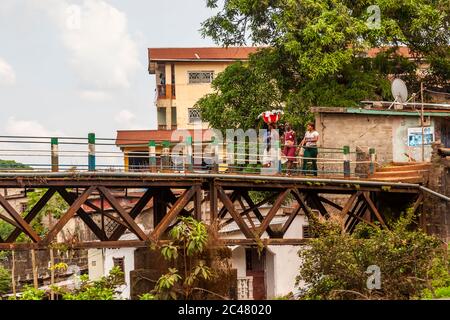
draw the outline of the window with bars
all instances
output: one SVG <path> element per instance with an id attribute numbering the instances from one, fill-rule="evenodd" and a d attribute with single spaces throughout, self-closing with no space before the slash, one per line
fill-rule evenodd
<path id="1" fill-rule="evenodd" d="M 199 109 L 193 108 L 188 108 L 188 115 L 189 123 L 196 123 L 201 122 L 201 114 Z"/>
<path id="2" fill-rule="evenodd" d="M 214 72 L 212 71 L 192 71 L 188 72 L 188 83 L 190 84 L 207 83 L 211 83 L 213 80 L 214 76 Z"/>
<path id="3" fill-rule="evenodd" d="M 309 225 L 304 225 L 303 224 L 302 229 L 303 238 L 313 238 L 315 237 L 312 231 L 312 230 Z"/>

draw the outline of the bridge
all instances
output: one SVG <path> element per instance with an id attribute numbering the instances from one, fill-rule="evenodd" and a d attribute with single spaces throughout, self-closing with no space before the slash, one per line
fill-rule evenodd
<path id="1" fill-rule="evenodd" d="M 389 228 L 383 212 L 386 208 L 412 205 L 414 211 L 418 210 L 422 202 L 424 192 L 432 192 L 419 184 L 373 180 L 368 176 L 361 178 L 355 173 L 345 171 L 353 165 L 345 153 L 341 163 L 344 169 L 343 173 L 318 172 L 318 176 L 285 175 L 277 168 L 275 173 L 268 174 L 262 169 L 258 172 L 248 172 L 244 170 L 221 170 L 216 167 L 210 167 L 205 170 L 196 170 L 184 162 L 182 173 L 176 166 L 155 171 L 154 148 L 150 149 L 146 157 L 150 157 L 148 167 L 133 171 L 95 167 L 95 150 L 92 138 L 86 143 L 75 142 L 75 145 L 88 144 L 88 171 L 70 167 L 66 170 L 61 169 L 59 158 L 63 152 L 56 147 L 58 143 L 51 139 L 51 146 L 45 156 L 50 158 L 49 163 L 41 166 L 26 166 L 22 168 L 6 167 L 0 173 L 0 188 L 5 190 L 12 189 L 47 189 L 33 207 L 28 209 L 26 215 L 21 215 L 11 204 L 5 195 L 0 195 L 0 205 L 4 210 L 0 215 L 0 219 L 13 226 L 14 230 L 6 237 L 0 240 L 0 250 L 19 250 L 44 249 L 55 245 L 58 233 L 75 217 L 81 219 L 96 237 L 96 241 L 83 241 L 63 243 L 70 248 L 100 248 L 143 247 L 155 242 L 167 242 L 167 231 L 176 223 L 179 216 L 192 216 L 205 222 L 219 237 L 220 243 L 226 245 L 298 245 L 306 243 L 306 239 L 300 237 L 286 238 L 286 233 L 297 215 L 302 213 L 307 216 L 319 215 L 326 219 L 336 214 L 344 219 L 343 228 L 348 232 L 352 232 L 358 223 L 366 223 L 374 227 Z M 33 222 L 40 212 L 55 194 L 59 194 L 70 207 L 45 234 L 39 234 L 33 228 Z M 135 221 L 152 199 L 153 203 L 153 229 L 146 233 Z M 273 228 L 271 224 L 281 207 L 289 198 L 292 209 L 280 228 Z M 119 202 L 119 197 L 135 190 L 141 190 L 139 198 L 131 209 L 126 208 Z M 221 230 L 231 223 L 236 223 L 242 236 L 236 239 L 220 238 Z M 114 209 L 115 215 L 109 214 L 89 198 L 94 194 L 100 196 Z M 122 240 L 121 237 L 127 230 L 134 234 L 138 240 Z M 255 202 L 250 193 L 255 191 L 263 192 L 264 198 Z M 264 215 L 261 207 L 269 203 L 272 208 Z M 27 242 L 17 242 L 21 232 L 27 236 Z M 24 150 L 28 156 L 44 150 Z M 93 214 L 100 215 L 102 223 L 94 220 Z M 186 156 L 191 159 L 196 155 L 187 151 Z M 165 154 L 160 154 L 161 164 Z M 372 160 L 360 162 L 371 164 Z"/>
<path id="2" fill-rule="evenodd" d="M 362 222 L 373 225 L 377 220 L 381 227 L 387 227 L 385 218 L 379 209 L 383 195 L 390 194 L 403 201 L 414 203 L 414 210 L 418 209 L 423 198 L 420 185 L 414 184 L 320 178 L 300 178 L 252 175 L 212 174 L 184 174 L 132 173 L 81 172 L 77 173 L 6 173 L 0 174 L 0 188 L 46 188 L 46 192 L 24 218 L 8 202 L 4 196 L 0 196 L 0 204 L 10 217 L 0 215 L 1 219 L 15 226 L 14 231 L 5 239 L 0 239 L 0 250 L 44 249 L 53 244 L 56 236 L 76 214 L 97 237 L 99 241 L 72 243 L 65 244 L 73 248 L 132 247 L 148 246 L 151 242 L 164 240 L 167 229 L 176 222 L 178 215 L 191 215 L 213 227 L 219 232 L 221 227 L 233 221 L 237 224 L 243 236 L 241 239 L 223 239 L 223 244 L 257 244 L 261 242 L 265 244 L 305 244 L 305 239 L 299 238 L 285 239 L 284 235 L 296 216 L 302 211 L 307 215 L 318 213 L 327 219 L 331 214 L 324 204 L 334 207 L 342 217 L 346 217 L 345 227 L 346 231 L 352 231 L 357 223 Z M 32 227 L 33 220 L 56 192 L 71 206 L 42 238 Z M 94 209 L 96 213 L 102 215 L 102 209 L 90 202 L 89 197 L 97 191 L 114 209 L 118 216 L 113 221 L 117 226 L 108 234 L 81 206 L 86 205 Z M 293 210 L 280 230 L 272 230 L 269 224 L 289 195 L 293 198 Z M 146 234 L 135 222 L 142 210 L 153 198 L 154 228 L 150 234 Z M 116 195 L 124 190 L 137 188 L 146 190 L 131 210 L 125 210 L 119 202 Z M 267 197 L 257 203 L 252 202 L 249 191 L 267 191 Z M 343 207 L 327 197 L 334 195 L 344 196 L 348 198 Z M 119 240 L 127 229 L 135 234 L 139 240 Z M 265 216 L 260 213 L 260 206 L 273 201 L 273 206 Z M 16 243 L 17 237 L 23 232 L 31 240 L 27 243 Z M 251 223 L 253 216 L 260 221 L 258 227 Z M 372 219 L 363 218 L 368 210 Z M 264 232 L 269 236 L 265 239 L 260 238 Z M 236 203 L 240 205 L 240 209 L 236 209 Z M 203 211 L 206 203 L 209 208 Z"/>

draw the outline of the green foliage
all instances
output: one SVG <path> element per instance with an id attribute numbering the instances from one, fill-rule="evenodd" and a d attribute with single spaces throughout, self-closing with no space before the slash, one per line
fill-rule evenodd
<path id="1" fill-rule="evenodd" d="M 204 223 L 198 221 L 191 217 L 180 217 L 180 223 L 175 226 L 170 232 L 170 236 L 177 242 L 182 244 L 183 248 L 186 250 L 187 256 L 191 256 L 197 253 L 201 253 L 203 251 L 206 244 L 208 240 L 208 235 L 206 227 Z"/>
<path id="2" fill-rule="evenodd" d="M 297 284 L 301 281 L 307 284 L 308 289 L 302 298 L 307 299 L 417 299 L 428 294 L 422 290 L 428 289 L 431 294 L 437 286 L 450 285 L 449 278 L 449 269 L 450 265 L 440 240 L 419 230 L 410 230 L 415 218 L 410 210 L 393 224 L 391 230 L 370 227 L 365 224 L 360 223 L 353 234 L 342 233 L 341 223 L 334 221 L 320 222 L 315 219 L 310 221 L 313 231 L 319 238 L 312 239 L 308 247 L 298 252 L 303 262 L 297 280 Z M 381 271 L 381 290 L 371 290 L 366 287 L 367 276 L 366 271 L 369 265 L 377 265 Z"/>
<path id="3" fill-rule="evenodd" d="M 166 300 L 171 299 L 175 300 L 181 297 L 184 299 L 190 299 L 195 291 L 203 289 L 197 287 L 200 280 L 211 280 L 215 276 L 212 270 L 200 256 L 205 249 L 208 242 L 208 233 L 205 224 L 190 217 L 180 217 L 178 224 L 173 227 L 169 234 L 173 242 L 166 244 L 161 248 L 161 254 L 167 261 L 171 261 L 175 265 L 179 265 L 181 259 L 181 268 L 184 269 L 181 274 L 178 268 L 174 267 L 168 268 L 168 272 L 162 275 L 156 282 L 154 289 L 149 293 L 141 296 L 141 300 L 146 300 L 161 299 Z"/>
<path id="4" fill-rule="evenodd" d="M 216 0 L 207 0 L 207 6 L 218 12 L 202 24 L 202 34 L 225 46 L 244 45 L 248 41 L 265 48 L 251 56 L 248 62 L 238 62 L 230 66 L 213 81 L 214 92 L 200 100 L 197 105 L 201 111 L 203 118 L 215 128 L 257 128 L 261 123 L 256 118 L 260 112 L 283 106 L 286 112 L 285 120 L 291 122 L 296 131 L 302 131 L 306 122 L 310 120 L 309 106 L 322 106 L 350 107 L 359 105 L 361 100 L 391 99 L 389 87 L 388 75 L 401 75 L 412 91 L 418 91 L 419 85 L 418 73 L 419 65 L 423 63 L 431 65 L 423 79 L 426 87 L 449 91 L 450 58 L 449 35 L 450 0 L 420 0 L 414 1 L 400 0 L 351 1 L 343 0 L 279 0 L 265 1 L 243 0 L 228 0 L 223 2 Z M 371 15 L 367 10 L 370 5 L 378 5 L 381 11 L 381 28 L 371 28 L 367 22 Z M 396 49 L 401 45 L 407 45 L 414 56 L 421 56 L 422 60 L 410 60 L 398 54 Z M 367 56 L 366 52 L 372 47 L 393 47 L 374 56 Z"/>
<path id="5" fill-rule="evenodd" d="M 33 220 L 31 224 L 33 229 L 41 236 L 43 236 L 47 233 L 47 229 L 42 222 L 42 219 L 50 215 L 55 219 L 59 219 L 62 214 L 66 212 L 69 206 L 59 194 L 55 194 L 42 209 L 38 214 Z M 48 189 L 38 189 L 34 191 L 27 193 L 27 210 L 24 211 L 22 215 L 25 216 L 36 204 L 40 200 L 47 190 Z M 11 233 L 15 228 L 15 227 L 1 219 L 0 224 L 0 238 L 6 239 Z M 17 238 L 17 242 L 28 242 L 31 240 L 23 233 Z"/>
<path id="6" fill-rule="evenodd" d="M 117 288 L 123 284 L 123 277 L 124 275 L 118 266 L 111 269 L 109 276 L 103 277 L 99 280 L 95 281 L 90 281 L 87 275 L 82 276 L 80 277 L 81 285 L 79 289 L 69 292 L 63 293 L 63 300 L 112 300 L 116 299 L 116 294 L 118 293 Z"/>
<path id="7" fill-rule="evenodd" d="M 44 299 L 46 295 L 44 290 L 35 289 L 34 287 L 30 286 L 25 286 L 23 291 L 18 300 L 44 300 Z M 13 300 L 16 298 L 12 297 L 9 299 Z"/>
<path id="8" fill-rule="evenodd" d="M 17 169 L 32 169 L 30 166 L 17 162 L 13 160 L 1 160 L 0 158 L 0 170 Z"/>
<path id="9" fill-rule="evenodd" d="M 5 294 L 9 292 L 11 288 L 11 276 L 9 270 L 5 269 L 4 267 L 0 265 L 0 297 L 4 294 Z"/>
<path id="10" fill-rule="evenodd" d="M 156 300 L 156 296 L 152 294 L 148 293 L 146 293 L 144 294 L 140 296 L 139 295 L 139 300 Z"/>

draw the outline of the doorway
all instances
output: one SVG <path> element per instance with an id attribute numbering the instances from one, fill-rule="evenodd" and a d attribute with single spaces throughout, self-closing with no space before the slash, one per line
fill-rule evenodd
<path id="1" fill-rule="evenodd" d="M 266 252 L 265 248 L 259 255 L 257 248 L 245 248 L 246 266 L 246 276 L 250 276 L 253 277 L 253 298 L 256 300 L 263 300 L 267 298 L 266 291 L 267 293 L 266 286 L 265 276 L 266 264 Z"/>

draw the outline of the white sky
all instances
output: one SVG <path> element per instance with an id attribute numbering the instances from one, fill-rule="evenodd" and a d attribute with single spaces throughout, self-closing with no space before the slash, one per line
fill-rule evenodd
<path id="1" fill-rule="evenodd" d="M 30 134 L 59 133 L 72 136 L 85 136 L 90 130 L 104 137 L 114 137 L 116 129 L 137 128 L 155 128 L 156 124 L 154 104 L 154 78 L 147 73 L 147 47 L 213 46 L 211 39 L 202 39 L 199 31 L 200 23 L 213 13 L 205 7 L 205 0 L 53 0 L 0 0 L 0 102 L 2 110 L 0 121 L 1 134 Z M 76 18 L 79 11 L 82 19 Z"/>
<path id="2" fill-rule="evenodd" d="M 0 0 L 0 135 L 44 135 L 87 136 L 88 132 L 95 132 L 98 137 L 114 137 L 118 129 L 156 129 L 155 88 L 154 76 L 148 74 L 147 47 L 215 46 L 211 39 L 202 39 L 199 31 L 201 22 L 214 13 L 205 6 L 207 0 Z"/>

